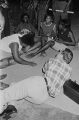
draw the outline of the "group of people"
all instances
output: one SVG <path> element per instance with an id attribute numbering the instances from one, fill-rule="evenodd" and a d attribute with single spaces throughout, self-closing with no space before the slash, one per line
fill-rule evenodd
<path id="1" fill-rule="evenodd" d="M 64 84 L 66 80 L 70 79 L 72 69 L 71 68 L 69 64 L 72 60 L 73 58 L 73 54 L 71 50 L 66 48 L 66 49 L 58 53 L 55 57 L 56 58 L 50 58 L 44 65 L 42 69 L 42 71 L 43 75 L 41 76 L 33 76 L 25 79 L 12 85 L 11 85 L 7 88 L 3 90 L 0 90 L 0 113 L 2 113 L 7 107 L 9 105 L 14 101 L 19 101 L 17 100 L 23 99 L 25 98 L 26 100 L 35 104 L 41 104 L 45 103 L 46 99 L 47 101 L 49 97 L 50 97 L 54 98 L 59 95 L 60 92 L 63 88 L 63 84 Z"/>
<path id="2" fill-rule="evenodd" d="M 24 98 L 33 103 L 37 104 L 41 104 L 45 102 L 49 97 L 49 96 L 55 98 L 60 92 L 63 87 L 63 85 L 65 82 L 65 81 L 69 79 L 71 75 L 71 68 L 69 65 L 73 58 L 73 54 L 71 50 L 66 47 L 71 46 L 75 46 L 76 44 L 75 37 L 74 39 L 73 33 L 70 28 L 70 26 L 66 23 L 69 21 L 65 20 L 61 20 L 58 30 L 54 21 L 54 16 L 51 15 L 53 14 L 47 13 L 44 20 L 40 25 L 40 29 L 37 33 L 37 31 L 28 21 L 28 15 L 26 14 L 23 15 L 22 19 L 22 23 L 17 27 L 16 32 L 15 34 L 5 37 L 0 40 L 0 52 L 3 51 L 7 52 L 11 54 L 11 57 L 7 56 L 7 58 L 4 58 L 4 57 L 1 53 L 0 58 L 0 69 L 2 69 L 9 66 L 14 64 L 17 63 L 24 65 L 36 66 L 37 64 L 31 61 L 24 60 L 21 56 L 22 54 L 26 54 L 28 56 L 26 57 L 31 57 L 31 58 L 40 53 L 44 56 L 46 54 L 45 51 L 46 50 L 50 47 L 58 51 L 58 54 L 54 57 L 56 58 L 50 58 L 44 65 L 42 69 L 43 76 L 33 76 L 31 77 L 14 84 L 3 90 L 0 90 L 0 114 L 3 112 L 12 101 L 16 101 Z M 0 28 L 0 32 L 1 34 L 4 28 L 4 23 L 1 30 Z M 2 78 L 2 74 L 0 77 Z M 37 38 L 38 40 L 35 39 Z"/>

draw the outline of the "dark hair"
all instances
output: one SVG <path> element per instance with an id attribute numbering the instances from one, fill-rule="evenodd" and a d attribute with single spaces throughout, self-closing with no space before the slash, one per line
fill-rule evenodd
<path id="1" fill-rule="evenodd" d="M 21 16 L 21 22 L 25 22 L 24 19 L 25 16 L 27 16 L 29 22 L 29 15 L 27 13 L 23 13 Z"/>
<path id="2" fill-rule="evenodd" d="M 50 16 L 53 22 L 54 20 L 55 19 L 52 11 L 47 11 L 47 12 L 44 17 L 44 22 L 46 20 L 47 16 Z"/>
<path id="3" fill-rule="evenodd" d="M 64 20 L 60 20 L 60 24 L 61 24 L 66 28 L 70 28 L 71 26 L 71 24 L 69 20 L 67 19 L 62 19 Z"/>
<path id="4" fill-rule="evenodd" d="M 24 35 L 21 37 L 20 38 L 21 42 L 27 45 L 30 45 L 32 47 L 34 44 L 34 39 L 35 33 L 31 32 L 29 32 L 29 33 Z"/>
<path id="5" fill-rule="evenodd" d="M 67 48 L 66 49 L 62 51 L 63 56 L 66 51 L 67 53 L 67 57 L 69 61 L 68 65 L 72 60 L 73 58 L 73 54 L 71 50 Z M 68 56 L 69 53 L 71 57 Z"/>

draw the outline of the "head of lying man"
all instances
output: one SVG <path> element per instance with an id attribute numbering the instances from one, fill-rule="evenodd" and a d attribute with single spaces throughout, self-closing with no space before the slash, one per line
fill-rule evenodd
<path id="1" fill-rule="evenodd" d="M 20 37 L 19 36 L 20 43 L 22 47 L 22 50 L 25 52 L 26 51 L 31 47 L 33 47 L 35 42 L 34 41 L 35 33 L 31 32 L 27 33 L 29 34 L 25 34 Z"/>
<path id="2" fill-rule="evenodd" d="M 73 58 L 73 54 L 71 50 L 67 48 L 65 50 L 61 51 L 60 52 L 57 56 L 57 58 L 62 59 L 60 60 L 64 60 L 68 65 L 72 60 Z"/>

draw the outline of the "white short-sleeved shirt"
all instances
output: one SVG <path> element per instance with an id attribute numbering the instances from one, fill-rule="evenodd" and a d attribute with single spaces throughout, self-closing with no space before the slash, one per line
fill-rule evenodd
<path id="1" fill-rule="evenodd" d="M 8 36 L 3 38 L 3 39 L 0 40 L 0 51 L 4 51 L 10 53 L 11 53 L 11 49 L 9 47 L 10 44 L 14 42 L 17 42 L 19 45 L 19 50 L 21 50 L 21 47 L 20 42 L 18 36 L 19 38 L 20 34 L 15 34 Z"/>

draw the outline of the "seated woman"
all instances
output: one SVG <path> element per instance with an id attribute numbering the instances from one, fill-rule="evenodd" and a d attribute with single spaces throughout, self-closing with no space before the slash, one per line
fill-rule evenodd
<path id="1" fill-rule="evenodd" d="M 36 34 L 32 33 L 29 33 L 24 35 L 18 34 L 14 34 L 10 36 L 3 38 L 0 42 L 0 52 L 3 51 L 10 53 L 12 56 L 12 57 L 7 56 L 7 58 L 4 58 L 4 55 L 3 57 L 1 52 L 0 59 L 0 69 L 6 68 L 7 67 L 16 63 L 16 62 L 20 64 L 25 65 L 35 66 L 36 64 L 36 63 L 25 60 L 22 58 L 21 59 L 21 55 L 25 52 L 25 48 L 27 50 L 34 45 L 34 35 Z"/>
<path id="2" fill-rule="evenodd" d="M 40 29 L 39 33 L 41 37 L 41 49 L 45 44 L 45 43 L 53 39 L 54 39 L 54 38 L 56 35 L 56 24 L 54 22 L 54 16 L 52 15 L 53 13 L 49 11 L 48 12 L 45 17 L 44 20 L 45 21 L 41 23 Z"/>
<path id="3" fill-rule="evenodd" d="M 68 20 L 61 20 L 59 24 L 58 31 L 58 35 L 57 33 L 58 38 L 58 42 L 62 43 L 68 46 L 75 46 L 76 44 L 75 38 L 73 33 L 71 29 L 71 25 L 70 27 Z"/>
<path id="4" fill-rule="evenodd" d="M 21 32 L 29 33 L 28 32 L 30 31 L 36 33 L 34 34 L 38 34 L 37 30 L 36 30 L 32 24 L 30 23 L 28 14 L 27 13 L 23 13 L 25 14 L 22 14 L 21 18 L 21 22 L 18 26 L 16 30 L 16 33 Z"/>

